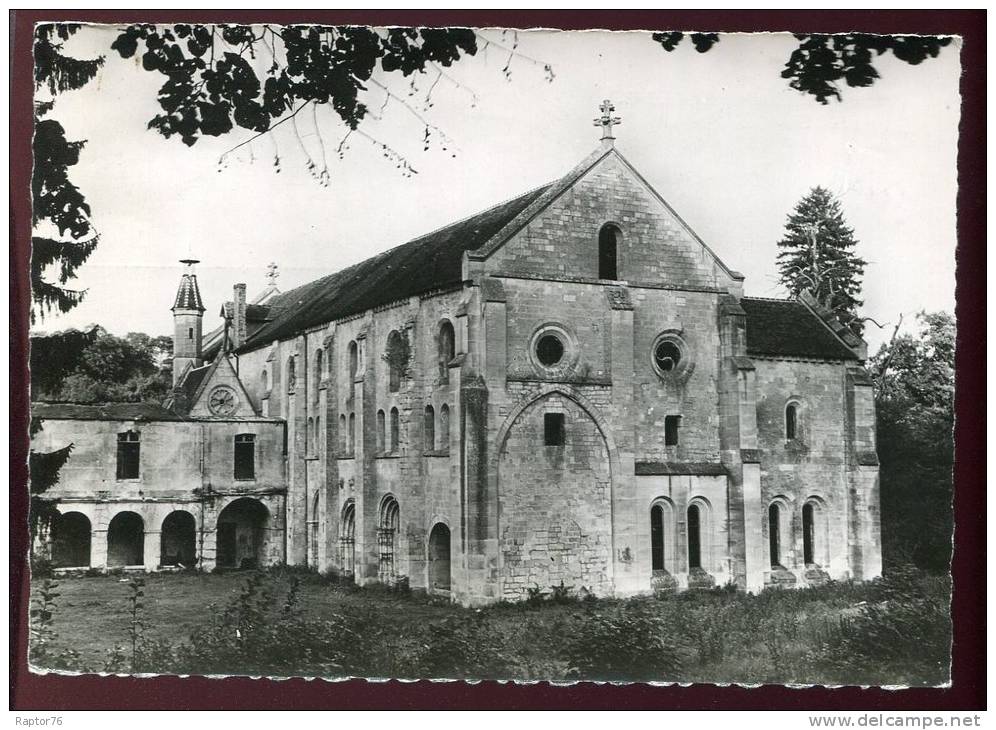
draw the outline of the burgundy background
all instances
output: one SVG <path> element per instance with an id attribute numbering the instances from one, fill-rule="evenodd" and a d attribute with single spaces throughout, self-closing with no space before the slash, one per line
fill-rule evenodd
<path id="1" fill-rule="evenodd" d="M 366 708 L 503 709 L 687 709 L 910 710 L 985 709 L 985 516 L 986 512 L 985 393 L 985 116 L 986 11 L 381 11 L 26 11 L 11 11 L 10 196 L 11 200 L 10 319 L 10 640 L 10 709 L 361 709 Z M 572 686 L 445 683 L 274 681 L 249 679 L 76 677 L 30 675 L 25 662 L 28 577 L 25 557 L 28 548 L 27 509 L 28 341 L 32 103 L 32 26 L 36 21 L 116 22 L 320 22 L 330 24 L 425 25 L 634 29 L 683 29 L 705 31 L 780 31 L 954 34 L 963 36 L 961 93 L 962 105 L 958 160 L 957 356 L 954 587 L 953 615 L 955 632 L 953 686 L 949 689 L 790 689 L 773 685 L 754 689 L 700 685 L 688 687 L 616 686 L 583 683 Z"/>

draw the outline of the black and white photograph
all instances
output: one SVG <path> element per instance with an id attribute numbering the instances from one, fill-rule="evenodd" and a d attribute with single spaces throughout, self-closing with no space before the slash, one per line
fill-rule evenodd
<path id="1" fill-rule="evenodd" d="M 67 20 L 34 24 L 30 295 L 30 470 L 24 519 L 30 531 L 27 662 L 33 674 L 636 683 L 912 688 L 951 687 L 956 248 L 962 38 L 956 35 L 591 29 L 271 23 L 95 23 Z"/>

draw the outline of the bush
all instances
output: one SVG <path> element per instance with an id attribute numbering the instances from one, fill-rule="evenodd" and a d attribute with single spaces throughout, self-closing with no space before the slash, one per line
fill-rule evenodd
<path id="1" fill-rule="evenodd" d="M 572 636 L 567 637 L 563 657 L 568 667 L 567 674 L 568 678 L 617 681 L 656 681 L 679 680 L 683 664 L 680 646 L 669 636 L 667 623 L 643 602 L 631 602 L 601 609 L 592 608 L 580 619 Z"/>

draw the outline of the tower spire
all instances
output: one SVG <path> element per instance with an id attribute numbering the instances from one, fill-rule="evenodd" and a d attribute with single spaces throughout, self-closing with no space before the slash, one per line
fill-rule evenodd
<path id="1" fill-rule="evenodd" d="M 174 304 L 172 308 L 174 322 L 173 355 L 173 375 L 174 385 L 189 367 L 198 367 L 203 364 L 202 351 L 202 323 L 204 307 L 193 266 L 199 262 L 195 259 L 187 258 L 179 261 L 186 266 L 180 282 Z"/>

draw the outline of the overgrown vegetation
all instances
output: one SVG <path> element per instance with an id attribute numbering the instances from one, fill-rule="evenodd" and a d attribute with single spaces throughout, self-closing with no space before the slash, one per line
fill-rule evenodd
<path id="1" fill-rule="evenodd" d="M 948 582 L 910 568 L 869 584 L 833 583 L 818 587 L 748 595 L 723 588 L 625 600 L 595 599 L 563 590 L 546 599 L 466 610 L 438 598 L 380 588 L 356 589 L 307 571 L 283 569 L 252 573 L 164 575 L 131 578 L 101 577 L 66 580 L 61 594 L 50 580 L 39 583 L 33 590 L 31 660 L 35 667 L 89 672 L 460 678 L 639 681 L 937 685 L 947 681 L 951 626 L 948 617 Z"/>

